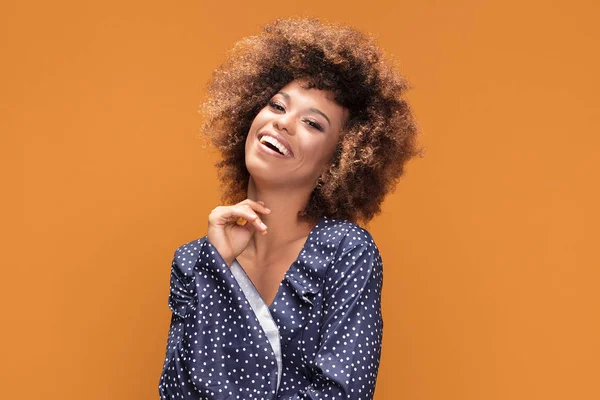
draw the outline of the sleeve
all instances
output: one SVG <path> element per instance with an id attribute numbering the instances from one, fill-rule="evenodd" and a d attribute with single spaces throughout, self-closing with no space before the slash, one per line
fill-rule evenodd
<path id="1" fill-rule="evenodd" d="M 257 399 L 271 398 L 277 387 L 277 360 L 268 340 L 262 332 L 259 322 L 231 271 L 217 250 L 206 237 L 180 246 L 174 254 L 171 270 L 168 303 L 172 313 L 163 368 L 159 383 L 159 392 L 161 399 L 196 400 L 201 399 L 248 398 L 248 390 Z"/>
<path id="2" fill-rule="evenodd" d="M 176 352 L 183 339 L 184 329 L 184 321 L 192 313 L 190 312 L 195 306 L 194 283 L 195 280 L 193 271 L 196 261 L 202 253 L 199 251 L 204 246 L 205 238 L 201 238 L 196 241 L 190 242 L 177 248 L 175 252 L 171 263 L 170 278 L 170 289 L 168 299 L 168 306 L 172 312 L 167 341 L 166 352 L 160 384 L 161 398 L 165 398 L 164 391 L 170 384 L 163 382 L 169 379 L 167 372 L 167 367 L 176 357 Z"/>
<path id="3" fill-rule="evenodd" d="M 309 386 L 286 398 L 290 400 L 309 399 L 313 400 L 332 399 L 370 400 L 374 394 L 380 359 L 383 325 L 381 310 L 381 294 L 383 274 L 383 267 L 380 253 L 369 234 L 367 241 L 347 247 L 336 255 L 335 261 L 327 271 L 324 292 L 325 298 L 320 343 L 314 362 L 311 366 L 312 382 Z"/>
<path id="4" fill-rule="evenodd" d="M 175 251 L 171 267 L 170 284 L 170 291 L 168 299 L 169 307 L 174 314 L 184 319 L 189 313 L 190 308 L 193 306 L 194 296 L 194 290 L 193 283 L 194 279 L 193 270 L 196 256 L 192 249 L 188 249 L 187 246 L 182 246 Z M 202 240 L 197 243 L 188 245 L 192 247 L 202 247 Z"/>

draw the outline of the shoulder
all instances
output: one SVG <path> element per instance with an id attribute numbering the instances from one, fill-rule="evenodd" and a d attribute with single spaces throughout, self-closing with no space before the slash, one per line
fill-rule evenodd
<path id="1" fill-rule="evenodd" d="M 335 242 L 335 250 L 334 255 L 326 270 L 324 278 L 324 293 L 327 298 L 340 290 L 347 294 L 361 292 L 365 287 L 369 287 L 378 292 L 382 286 L 383 264 L 379 250 L 371 233 L 354 222 L 343 220 L 331 220 L 330 225 L 331 231 L 343 232 Z"/>
<path id="2" fill-rule="evenodd" d="M 348 220 L 323 218 L 317 226 L 316 232 L 318 240 L 330 247 L 335 247 L 337 255 L 357 248 L 372 248 L 373 251 L 378 251 L 375 241 L 371 233 L 364 228 L 353 222 Z"/>
<path id="3" fill-rule="evenodd" d="M 329 249 L 332 256 L 330 266 L 329 264 L 328 273 L 339 274 L 341 269 L 348 272 L 359 265 L 363 268 L 370 270 L 380 270 L 382 267 L 381 255 L 373 237 L 370 232 L 352 221 L 345 220 L 325 219 L 320 222 L 321 225 L 318 231 L 318 237 L 321 242 L 321 246 Z"/>

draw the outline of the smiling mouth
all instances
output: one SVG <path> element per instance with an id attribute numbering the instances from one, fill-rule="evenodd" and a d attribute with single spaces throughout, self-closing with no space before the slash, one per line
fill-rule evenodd
<path id="1" fill-rule="evenodd" d="M 282 155 L 284 155 L 277 147 L 272 144 L 268 142 L 262 142 L 261 144 L 277 152 Z"/>
<path id="2" fill-rule="evenodd" d="M 283 157 L 292 157 L 292 155 L 288 149 L 280 142 L 277 139 L 267 135 L 261 135 L 258 139 L 260 145 L 264 146 L 274 152 Z"/>

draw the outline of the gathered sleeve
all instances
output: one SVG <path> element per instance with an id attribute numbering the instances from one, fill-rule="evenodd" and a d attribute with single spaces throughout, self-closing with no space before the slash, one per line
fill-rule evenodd
<path id="1" fill-rule="evenodd" d="M 383 324 L 381 309 L 381 294 L 383 274 L 383 268 L 381 256 L 371 236 L 367 234 L 366 239 L 353 244 L 351 236 L 344 239 L 334 260 L 327 270 L 324 285 L 323 321 L 316 356 L 309 366 L 311 377 L 311 385 L 280 399 L 292 400 L 305 399 L 328 399 L 368 400 L 373 398 L 380 359 Z"/>
<path id="2" fill-rule="evenodd" d="M 218 400 L 241 398 L 271 399 L 275 397 L 278 381 L 278 368 L 276 356 L 240 286 L 222 257 L 206 236 L 181 246 L 176 250 L 171 267 L 170 288 L 168 303 L 172 313 L 164 365 L 159 384 L 159 393 L 162 400 L 180 399 L 187 400 L 207 399 Z"/>
<path id="3" fill-rule="evenodd" d="M 190 307 L 193 307 L 194 297 L 194 291 L 193 282 L 194 280 L 193 269 L 195 261 L 193 253 L 182 246 L 176 250 L 171 264 L 170 289 L 168 300 L 169 307 L 174 314 L 184 319 L 188 315 Z M 201 248 L 202 244 L 199 243 L 195 245 Z"/>

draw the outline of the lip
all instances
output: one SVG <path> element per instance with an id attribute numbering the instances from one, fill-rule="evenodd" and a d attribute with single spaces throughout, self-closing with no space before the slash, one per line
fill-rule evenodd
<path id="1" fill-rule="evenodd" d="M 274 132 L 270 131 L 262 131 L 257 134 L 257 140 L 259 145 L 272 153 L 274 153 L 284 158 L 293 158 L 294 154 L 287 140 L 280 135 Z M 275 151 L 260 143 L 260 138 L 265 135 L 270 136 L 274 138 L 284 145 L 290 154 L 289 157 L 281 154 Z"/>

